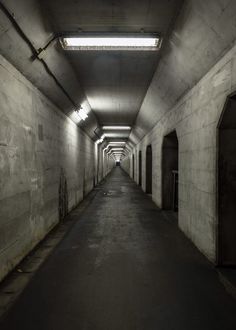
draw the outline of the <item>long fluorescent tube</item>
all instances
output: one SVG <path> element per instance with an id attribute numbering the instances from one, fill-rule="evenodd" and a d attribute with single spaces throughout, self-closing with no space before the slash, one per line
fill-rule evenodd
<path id="1" fill-rule="evenodd" d="M 78 112 L 78 115 L 83 119 L 81 120 L 85 120 L 88 116 L 84 109 L 82 107 Z"/>
<path id="2" fill-rule="evenodd" d="M 122 141 L 118 141 L 114 142 L 109 142 L 109 145 L 113 145 L 122 144 L 126 144 L 126 142 Z"/>
<path id="3" fill-rule="evenodd" d="M 158 50 L 160 46 L 161 40 L 158 36 L 141 34 L 135 35 L 124 35 L 119 35 L 84 35 L 69 37 L 65 37 L 61 39 L 62 46 L 66 50 L 149 50 L 153 51 Z"/>
<path id="4" fill-rule="evenodd" d="M 131 130 L 131 127 L 129 126 L 103 126 L 102 129 L 105 130 Z"/>

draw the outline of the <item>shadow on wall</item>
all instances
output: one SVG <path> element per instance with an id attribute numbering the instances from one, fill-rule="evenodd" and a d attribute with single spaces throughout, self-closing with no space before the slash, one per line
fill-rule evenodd
<path id="1" fill-rule="evenodd" d="M 65 174 L 65 172 L 63 168 L 61 168 L 60 176 L 59 191 L 59 220 L 62 221 L 68 213 L 68 197 L 67 180 Z"/>

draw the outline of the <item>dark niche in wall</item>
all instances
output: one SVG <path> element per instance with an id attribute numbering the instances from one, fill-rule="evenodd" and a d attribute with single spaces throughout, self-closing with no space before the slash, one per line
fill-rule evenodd
<path id="1" fill-rule="evenodd" d="M 65 174 L 65 172 L 63 168 L 62 167 L 60 173 L 59 192 L 59 220 L 62 221 L 68 213 L 68 197 L 67 180 Z"/>

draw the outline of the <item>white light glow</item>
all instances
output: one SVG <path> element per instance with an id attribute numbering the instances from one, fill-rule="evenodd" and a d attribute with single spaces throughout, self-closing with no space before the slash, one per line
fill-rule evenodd
<path id="1" fill-rule="evenodd" d="M 131 130 L 131 127 L 129 126 L 103 126 L 102 129 L 105 130 Z"/>
<path id="2" fill-rule="evenodd" d="M 124 37 L 120 36 L 81 36 L 79 37 L 69 37 L 63 38 L 62 44 L 65 49 L 76 50 L 89 50 L 94 49 L 92 50 L 107 49 L 113 50 L 121 49 L 128 50 L 126 49 L 153 50 L 158 50 L 160 42 L 160 38 L 152 36 L 128 36 Z"/>
<path id="3" fill-rule="evenodd" d="M 103 143 L 102 142 L 104 141 L 104 137 L 102 137 L 95 142 L 97 144 Z"/>
<path id="4" fill-rule="evenodd" d="M 77 112 L 79 116 L 82 120 L 85 120 L 88 116 L 86 112 L 83 108 L 80 108 Z"/>
<path id="5" fill-rule="evenodd" d="M 82 120 L 80 116 L 79 117 L 78 112 L 74 111 L 73 111 L 70 116 L 71 119 L 77 124 Z"/>
<path id="6" fill-rule="evenodd" d="M 123 151 L 125 149 L 121 148 L 118 148 L 114 147 L 110 149 L 113 150 L 117 151 L 122 150 Z"/>
<path id="7" fill-rule="evenodd" d="M 108 144 L 107 146 L 109 149 L 109 147 L 113 148 L 116 147 L 120 147 L 124 148 L 125 146 L 122 144 Z"/>

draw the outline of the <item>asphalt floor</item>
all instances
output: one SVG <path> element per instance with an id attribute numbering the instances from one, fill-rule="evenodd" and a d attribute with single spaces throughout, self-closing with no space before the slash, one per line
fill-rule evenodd
<path id="1" fill-rule="evenodd" d="M 227 292 L 219 280 L 218 274 L 215 268 L 182 233 L 173 219 L 160 210 L 144 192 L 129 177 L 121 168 L 116 167 L 96 189 L 96 194 L 67 234 L 34 275 L 25 289 L 5 316 L 0 321 L 0 330 L 199 330 L 236 330 L 236 302 Z"/>

